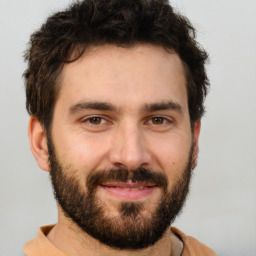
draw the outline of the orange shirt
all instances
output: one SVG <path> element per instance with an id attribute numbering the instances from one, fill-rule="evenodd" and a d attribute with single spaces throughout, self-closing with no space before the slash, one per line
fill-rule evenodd
<path id="1" fill-rule="evenodd" d="M 46 236 L 53 227 L 54 225 L 47 226 L 40 227 L 38 232 L 37 237 L 30 241 L 25 245 L 23 249 L 26 256 L 69 256 L 57 248 L 48 240 Z M 194 238 L 187 236 L 177 229 L 175 228 L 171 228 L 171 231 L 179 237 L 183 243 L 183 250 L 181 256 L 217 256 L 211 249 Z"/>

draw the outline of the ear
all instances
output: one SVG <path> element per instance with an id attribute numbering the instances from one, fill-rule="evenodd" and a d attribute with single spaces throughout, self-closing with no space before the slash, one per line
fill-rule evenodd
<path id="1" fill-rule="evenodd" d="M 42 125 L 39 120 L 35 117 L 31 115 L 29 122 L 28 132 L 31 150 L 36 160 L 39 167 L 43 170 L 48 171 L 50 170 L 49 165 L 48 159 L 48 155 L 47 138 L 44 130 Z"/>
<path id="2" fill-rule="evenodd" d="M 196 167 L 197 163 L 197 159 L 199 151 L 199 137 L 201 126 L 201 120 L 198 120 L 194 122 L 193 127 L 193 147 L 192 164 L 192 169 L 194 169 Z"/>

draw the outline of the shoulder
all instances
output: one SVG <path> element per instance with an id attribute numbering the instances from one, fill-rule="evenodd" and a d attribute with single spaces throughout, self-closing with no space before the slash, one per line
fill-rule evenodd
<path id="1" fill-rule="evenodd" d="M 171 230 L 171 231 L 181 239 L 183 243 L 184 249 L 183 247 L 183 252 L 181 256 L 216 256 L 216 253 L 211 249 L 207 246 L 196 239 L 190 236 L 186 236 L 186 235 L 176 228 L 172 227 Z"/>
<path id="2" fill-rule="evenodd" d="M 47 225 L 49 226 L 44 226 L 39 228 L 38 231 L 37 236 L 26 244 L 23 248 L 23 250 L 26 256 L 44 256 L 53 255 L 64 256 L 68 256 L 68 255 L 62 252 L 57 248 L 47 239 L 47 235 L 49 232 L 54 226 L 55 225 Z"/>

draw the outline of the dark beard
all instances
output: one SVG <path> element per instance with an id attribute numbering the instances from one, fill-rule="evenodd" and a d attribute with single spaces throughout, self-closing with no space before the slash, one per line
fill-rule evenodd
<path id="1" fill-rule="evenodd" d="M 154 244 L 160 239 L 180 212 L 183 206 L 188 193 L 191 174 L 191 167 L 193 147 L 192 146 L 187 165 L 180 179 L 173 186 L 171 192 L 167 193 L 168 179 L 164 174 L 159 173 L 146 169 L 140 169 L 132 171 L 128 171 L 124 169 L 115 169 L 100 171 L 92 171 L 88 176 L 84 184 L 87 189 L 87 193 L 84 193 L 76 175 L 79 171 L 64 167 L 58 160 L 54 151 L 53 143 L 48 139 L 49 160 L 51 168 L 50 175 L 56 200 L 66 216 L 79 226 L 82 230 L 102 243 L 111 247 L 122 249 L 142 249 Z M 116 181 L 125 182 L 130 179 L 134 182 L 146 181 L 154 183 L 162 189 L 162 196 L 156 206 L 154 211 L 145 216 L 140 213 L 144 210 L 143 203 L 137 202 L 121 202 L 119 208 L 119 216 L 110 216 L 104 207 L 104 203 L 96 196 L 96 190 L 98 185 L 106 181 Z"/>

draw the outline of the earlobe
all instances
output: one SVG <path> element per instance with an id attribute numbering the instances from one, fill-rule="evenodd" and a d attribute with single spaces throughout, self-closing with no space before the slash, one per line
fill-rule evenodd
<path id="1" fill-rule="evenodd" d="M 42 170 L 49 171 L 48 152 L 47 142 L 47 138 L 44 130 L 42 125 L 39 120 L 35 117 L 31 116 L 29 121 L 28 132 L 31 150 L 36 160 L 38 165 Z"/>
<path id="2" fill-rule="evenodd" d="M 192 125 L 194 125 L 193 130 L 193 147 L 192 164 L 192 169 L 194 169 L 196 167 L 197 163 L 197 159 L 199 151 L 199 137 L 201 126 L 201 122 L 202 121 L 198 120 Z"/>

